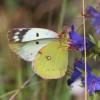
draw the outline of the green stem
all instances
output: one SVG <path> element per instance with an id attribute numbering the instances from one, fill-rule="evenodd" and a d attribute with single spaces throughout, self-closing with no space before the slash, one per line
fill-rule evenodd
<path id="1" fill-rule="evenodd" d="M 2 95 L 0 95 L 0 100 L 6 97 L 7 96 L 11 95 L 11 94 L 16 93 L 17 91 L 19 91 L 19 90 L 21 91 L 20 88 L 10 91 Z M 24 83 L 25 85 L 24 85 L 25 87 L 23 87 L 23 89 L 26 89 L 26 88 L 33 87 L 35 86 L 36 87 L 36 85 L 42 83 L 43 81 L 36 82 L 29 85 L 28 85 Z M 26 81 L 28 81 L 27 83 L 31 80 L 31 78 Z M 26 87 L 25 85 L 27 85 Z M 33 75 L 34 76 L 34 74 Z M 21 86 L 20 86 L 21 87 Z"/>
<path id="2" fill-rule="evenodd" d="M 57 31 L 58 33 L 61 32 L 62 27 L 64 20 L 65 14 L 67 3 L 68 0 L 62 0 L 61 10 L 60 15 L 60 16 L 58 24 Z"/>
<path id="3" fill-rule="evenodd" d="M 17 76 L 17 88 L 21 88 L 20 87 L 22 84 L 23 83 L 22 78 L 22 70 L 19 62 L 17 72 L 16 71 Z M 18 98 L 17 96 L 18 100 L 23 100 L 23 96 L 22 93 L 19 93 Z"/>
<path id="4" fill-rule="evenodd" d="M 18 89 L 14 90 L 13 90 L 6 93 L 2 95 L 0 95 L 0 100 L 5 100 L 2 98 L 5 98 L 10 95 L 16 92 Z"/>
<path id="5" fill-rule="evenodd" d="M 57 80 L 56 86 L 54 94 L 54 99 L 52 100 L 60 100 L 60 93 L 62 88 L 62 84 L 63 80 L 61 79 L 62 80 Z"/>
<path id="6" fill-rule="evenodd" d="M 5 89 L 2 81 L 0 83 L 0 95 L 5 93 Z M 2 67 L 0 67 L 0 80 L 4 79 L 2 77 Z M 5 98 L 1 99 L 3 100 L 7 100 L 6 96 Z"/>

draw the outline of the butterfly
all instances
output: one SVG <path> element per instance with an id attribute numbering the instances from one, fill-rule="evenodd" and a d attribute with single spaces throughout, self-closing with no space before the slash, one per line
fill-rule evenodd
<path id="1" fill-rule="evenodd" d="M 31 61 L 32 63 L 32 68 L 35 73 L 41 77 L 45 79 L 55 79 L 60 78 L 64 76 L 66 72 L 68 63 L 68 44 L 66 40 L 67 35 L 66 32 L 62 32 L 60 35 L 53 31 L 47 29 L 39 28 L 15 28 L 8 32 L 8 40 L 10 49 L 18 55 L 23 59 L 27 61 Z"/>

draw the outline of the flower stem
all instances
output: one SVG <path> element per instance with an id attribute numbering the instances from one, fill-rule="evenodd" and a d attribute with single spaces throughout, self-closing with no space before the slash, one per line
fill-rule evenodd
<path id="1" fill-rule="evenodd" d="M 85 100 L 88 100 L 88 96 L 86 95 L 88 95 L 87 90 L 87 74 L 86 61 L 86 32 L 85 21 L 85 17 L 83 15 L 83 24 L 84 36 L 84 57 L 85 69 Z M 83 14 L 85 14 L 85 0 L 82 0 L 83 8 Z"/>

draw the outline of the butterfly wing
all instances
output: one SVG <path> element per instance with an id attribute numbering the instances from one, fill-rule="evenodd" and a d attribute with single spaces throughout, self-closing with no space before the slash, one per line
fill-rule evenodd
<path id="1" fill-rule="evenodd" d="M 65 73 L 67 69 L 68 59 L 67 61 L 68 57 L 68 52 L 67 47 L 61 46 L 60 42 L 58 41 L 50 43 L 48 45 L 42 48 L 36 56 L 36 57 L 33 63 L 33 67 L 32 67 L 35 72 L 40 76 L 45 79 L 54 79 L 59 78 L 65 75 Z"/>
<path id="2" fill-rule="evenodd" d="M 56 39 L 45 39 L 43 40 L 33 41 L 22 43 L 14 43 L 13 45 L 13 43 L 9 45 L 9 46 L 13 52 L 15 52 L 17 54 L 23 59 L 27 61 L 33 61 L 36 55 L 41 48 L 45 46 L 52 41 L 56 41 Z"/>
<path id="3" fill-rule="evenodd" d="M 28 29 L 26 28 L 23 28 L 19 29 L 14 29 L 8 32 L 9 47 L 10 47 L 12 51 L 16 53 L 23 59 L 27 61 L 33 61 L 36 55 L 41 48 L 45 46 L 49 43 L 53 41 L 56 41 L 58 37 L 58 34 L 52 31 L 46 29 L 38 28 L 32 28 Z"/>
<path id="4" fill-rule="evenodd" d="M 10 42 L 26 42 L 34 40 L 44 39 L 51 38 L 58 38 L 58 34 L 55 32 L 47 29 L 39 28 L 14 28 L 16 29 L 12 29 L 12 30 L 8 32 L 8 38 Z"/>

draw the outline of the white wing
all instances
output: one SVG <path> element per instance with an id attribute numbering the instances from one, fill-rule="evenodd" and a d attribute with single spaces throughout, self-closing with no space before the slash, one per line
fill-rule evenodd
<path id="1" fill-rule="evenodd" d="M 39 28 L 18 28 L 14 29 L 8 32 L 8 39 L 10 44 L 9 45 L 13 52 L 14 51 L 16 53 L 22 58 L 27 61 L 33 61 L 36 55 L 41 48 L 45 46 L 49 43 L 53 41 L 57 41 L 58 35 L 57 33 L 47 29 Z"/>
<path id="2" fill-rule="evenodd" d="M 57 39 L 42 39 L 44 40 L 31 41 L 32 42 L 20 43 L 13 43 L 9 45 L 13 52 L 17 53 L 21 58 L 27 61 L 33 61 L 36 55 L 42 47 L 46 46 L 48 44 L 53 41 L 57 41 Z"/>
<path id="3" fill-rule="evenodd" d="M 55 32 L 47 29 L 39 28 L 16 28 L 8 32 L 8 38 L 10 42 L 25 42 L 35 40 L 41 39 L 52 38 L 58 38 L 58 34 Z"/>

